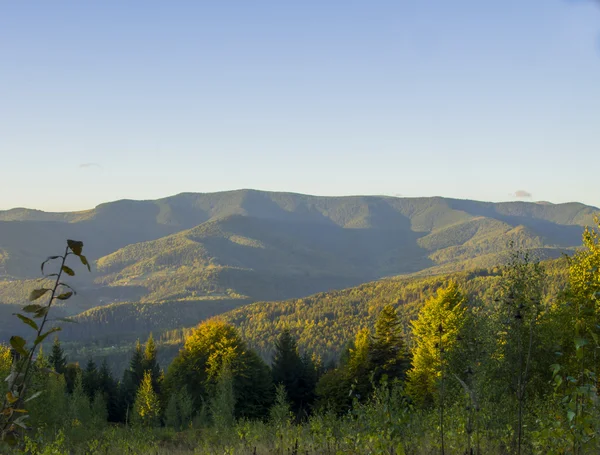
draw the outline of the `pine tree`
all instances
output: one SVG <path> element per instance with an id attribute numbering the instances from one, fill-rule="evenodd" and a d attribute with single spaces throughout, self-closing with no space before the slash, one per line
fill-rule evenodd
<path id="1" fill-rule="evenodd" d="M 444 288 L 439 289 L 436 295 L 428 300 L 421 309 L 416 320 L 412 322 L 412 333 L 415 344 L 412 362 L 412 367 L 408 374 L 410 394 L 418 402 L 432 404 L 438 393 L 440 379 L 442 372 L 442 358 L 444 361 L 445 375 L 449 376 L 454 373 L 459 373 L 460 368 L 456 363 L 456 353 L 460 350 L 459 339 L 463 337 L 463 332 L 466 328 L 467 319 L 468 315 L 464 297 L 457 283 L 452 281 Z"/>
<path id="2" fill-rule="evenodd" d="M 150 334 L 145 346 L 144 356 L 142 364 L 144 371 L 149 371 L 151 375 L 153 387 L 156 392 L 159 393 L 159 385 L 161 373 L 160 367 L 157 360 L 157 352 L 155 343 L 152 334 Z"/>
<path id="3" fill-rule="evenodd" d="M 72 393 L 69 400 L 69 417 L 73 425 L 81 425 L 86 426 L 90 424 L 92 420 L 92 412 L 90 406 L 90 401 L 88 398 L 83 386 L 82 375 L 80 371 L 76 376 Z"/>
<path id="4" fill-rule="evenodd" d="M 54 340 L 51 352 L 51 354 L 48 359 L 49 364 L 58 374 L 64 374 L 67 364 L 66 358 L 61 346 L 60 342 L 56 336 Z"/>
<path id="5" fill-rule="evenodd" d="M 133 410 L 134 414 L 134 421 L 144 426 L 154 427 L 159 423 L 160 407 L 159 398 L 153 389 L 152 384 L 152 378 L 150 372 L 146 371 L 137 392 Z"/>
<path id="6" fill-rule="evenodd" d="M 83 373 L 83 386 L 86 393 L 90 401 L 93 400 L 97 390 L 99 389 L 99 374 L 95 362 L 90 358 Z"/>
<path id="7" fill-rule="evenodd" d="M 103 395 L 105 397 L 108 415 L 108 421 L 115 422 L 120 421 L 118 398 L 118 385 L 113 377 L 111 372 L 105 359 L 104 358 L 98 376 L 99 377 L 98 382 L 99 390 Z"/>
<path id="8" fill-rule="evenodd" d="M 282 384 L 285 388 L 286 394 L 290 401 L 293 410 L 296 415 L 307 412 L 315 397 L 316 377 L 316 369 L 309 356 L 300 357 L 296 342 L 288 329 L 284 329 L 276 342 L 272 368 L 273 380 L 275 384 Z"/>
<path id="9" fill-rule="evenodd" d="M 137 340 L 134 352 L 132 357 L 130 361 L 130 365 L 129 370 L 131 374 L 131 378 L 133 386 L 137 390 L 142 381 L 144 377 L 144 356 L 141 345 L 139 340 Z"/>
<path id="10" fill-rule="evenodd" d="M 405 374 L 409 366 L 409 362 L 398 315 L 392 305 L 386 305 L 379 315 L 375 325 L 375 331 L 369 351 L 369 359 L 373 373 L 373 378 L 376 384 L 385 375 L 389 381 L 396 379 L 404 379 Z"/>

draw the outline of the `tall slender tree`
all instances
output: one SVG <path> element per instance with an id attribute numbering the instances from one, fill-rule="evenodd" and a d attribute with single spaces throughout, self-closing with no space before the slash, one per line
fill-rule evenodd
<path id="1" fill-rule="evenodd" d="M 50 356 L 49 355 L 48 361 L 50 365 L 57 373 L 62 374 L 64 373 L 67 365 L 66 357 L 62 348 L 60 342 L 56 336 L 54 340 Z"/>
<path id="2" fill-rule="evenodd" d="M 384 375 L 390 380 L 398 379 L 403 380 L 410 364 L 406 347 L 404 341 L 400 320 L 396 311 L 392 305 L 386 305 L 379 315 L 375 325 L 375 330 L 369 351 L 369 358 L 373 372 L 373 378 L 376 384 L 381 380 Z"/>

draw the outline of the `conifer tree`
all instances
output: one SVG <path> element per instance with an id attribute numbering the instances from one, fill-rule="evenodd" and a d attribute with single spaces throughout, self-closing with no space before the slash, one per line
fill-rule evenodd
<path id="1" fill-rule="evenodd" d="M 113 377 L 111 372 L 105 359 L 104 358 L 98 374 L 98 384 L 99 390 L 105 398 L 108 416 L 108 420 L 112 422 L 118 422 L 120 419 L 118 401 L 118 387 L 117 383 Z"/>
<path id="2" fill-rule="evenodd" d="M 404 341 L 399 317 L 396 311 L 392 305 L 386 305 L 379 315 L 375 325 L 375 330 L 369 351 L 369 359 L 373 373 L 373 378 L 376 384 L 385 374 L 390 382 L 395 379 L 404 379 L 405 374 L 408 369 L 409 365 L 408 357 Z"/>
<path id="3" fill-rule="evenodd" d="M 97 390 L 99 389 L 99 374 L 95 362 L 90 358 L 83 373 L 83 386 L 86 393 L 90 402 L 93 400 Z"/>
<path id="4" fill-rule="evenodd" d="M 142 351 L 142 347 L 139 338 L 136 342 L 135 350 L 132 357 L 130 361 L 130 365 L 129 370 L 131 374 L 131 380 L 134 388 L 137 390 L 142 381 L 144 377 L 144 355 Z"/>
<path id="5" fill-rule="evenodd" d="M 133 409 L 134 415 L 134 421 L 143 426 L 155 426 L 159 423 L 160 407 L 159 398 L 153 389 L 152 384 L 152 378 L 150 372 L 146 371 L 144 373 L 142 381 L 138 389 Z"/>
<path id="6" fill-rule="evenodd" d="M 284 329 L 276 342 L 272 368 L 273 380 L 275 384 L 282 384 L 285 388 L 286 394 L 291 403 L 293 411 L 297 414 L 303 413 L 307 413 L 315 398 L 316 376 L 316 369 L 310 357 L 306 355 L 301 357 L 299 354 L 296 342 L 288 329 Z"/>
<path id="7" fill-rule="evenodd" d="M 48 359 L 49 364 L 57 373 L 62 374 L 64 373 L 67 365 L 66 357 L 62 348 L 60 342 L 56 336 L 54 340 L 51 352 L 51 354 Z"/>
<path id="8" fill-rule="evenodd" d="M 159 393 L 159 384 L 160 380 L 161 372 L 159 364 L 157 360 L 157 352 L 155 343 L 152 334 L 150 334 L 145 346 L 143 362 L 142 361 L 143 371 L 149 371 L 151 375 L 153 385 L 155 392 Z"/>
<path id="9" fill-rule="evenodd" d="M 412 361 L 412 369 L 408 372 L 409 388 L 412 397 L 421 404 L 425 403 L 432 404 L 440 386 L 439 382 L 442 372 L 442 357 L 444 361 L 447 375 L 459 373 L 459 366 L 452 363 L 452 359 L 456 358 L 455 353 L 460 349 L 459 341 L 463 336 L 463 332 L 466 328 L 468 314 L 465 304 L 466 300 L 456 282 L 450 281 L 447 286 L 438 290 L 437 294 L 428 300 L 421 309 L 416 320 L 412 322 L 412 333 L 415 344 Z M 439 355 L 443 349 L 443 357 Z"/>

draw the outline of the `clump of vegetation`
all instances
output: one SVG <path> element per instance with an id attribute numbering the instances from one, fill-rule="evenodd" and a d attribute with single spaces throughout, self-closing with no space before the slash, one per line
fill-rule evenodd
<path id="1" fill-rule="evenodd" d="M 0 440 L 12 444 L 17 444 L 20 431 L 28 429 L 26 422 L 29 416 L 27 409 L 28 403 L 40 396 L 43 391 L 29 390 L 35 370 L 34 359 L 37 349 L 50 334 L 60 331 L 60 327 L 54 326 L 46 330 L 50 309 L 55 302 L 68 300 L 75 292 L 72 287 L 62 281 L 63 275 L 74 276 L 76 272 L 66 264 L 69 256 L 75 256 L 79 258 L 80 262 L 90 270 L 90 266 L 86 257 L 82 254 L 83 243 L 79 241 L 67 240 L 67 245 L 63 254 L 49 257 L 41 264 L 41 271 L 49 285 L 31 291 L 29 299 L 32 303 L 49 293 L 49 297 L 45 305 L 34 303 L 22 307 L 22 313 L 15 313 L 22 323 L 30 327 L 35 333 L 31 347 L 27 347 L 27 341 L 21 336 L 11 336 L 10 342 L 13 358 L 10 374 L 6 377 L 7 388 L 0 416 Z M 45 266 L 52 261 L 60 261 L 59 268 L 51 273 L 44 274 Z"/>

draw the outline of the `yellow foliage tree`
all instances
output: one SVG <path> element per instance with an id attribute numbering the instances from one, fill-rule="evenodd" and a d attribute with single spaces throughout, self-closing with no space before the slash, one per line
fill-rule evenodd
<path id="1" fill-rule="evenodd" d="M 159 398 L 152 386 L 152 377 L 151 372 L 147 370 L 144 372 L 144 376 L 141 384 L 137 392 L 134 408 L 135 420 L 144 426 L 157 426 L 160 413 L 160 407 Z"/>
<path id="2" fill-rule="evenodd" d="M 457 341 L 465 327 L 467 318 L 468 317 L 465 298 L 456 282 L 452 281 L 444 288 L 440 288 L 435 296 L 429 299 L 422 308 L 416 320 L 412 322 L 412 331 L 415 347 L 413 352 L 412 367 L 408 373 L 408 391 L 415 401 L 422 403 L 431 403 L 437 392 L 442 371 L 442 360 L 451 358 L 453 352 L 457 346 Z"/>

